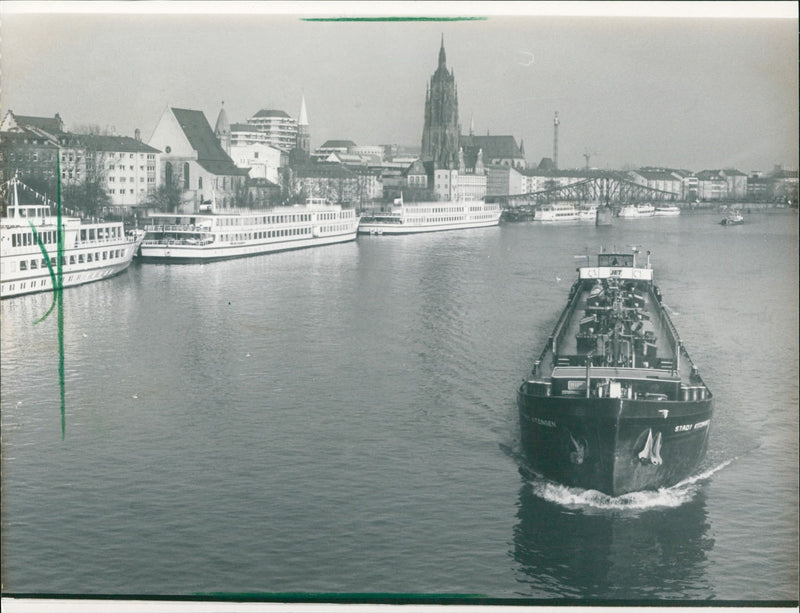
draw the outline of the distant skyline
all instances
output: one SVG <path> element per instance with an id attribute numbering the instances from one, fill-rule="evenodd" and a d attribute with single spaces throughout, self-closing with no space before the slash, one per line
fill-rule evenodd
<path id="1" fill-rule="evenodd" d="M 137 127 L 146 142 L 166 106 L 203 110 L 212 128 L 223 101 L 230 122 L 242 122 L 263 108 L 281 109 L 296 118 L 305 95 L 313 149 L 329 139 L 348 139 L 360 145 L 392 144 L 420 147 L 426 86 L 436 67 L 440 41 L 444 37 L 448 65 L 455 73 L 462 133 L 467 133 L 472 118 L 476 134 L 511 134 L 523 140 L 527 159 L 534 164 L 552 155 L 554 112 L 559 114 L 559 167 L 582 168 L 588 152 L 591 166 L 601 168 L 653 165 L 696 169 L 729 168 L 770 171 L 775 164 L 798 168 L 798 20 L 793 19 L 494 16 L 474 21 L 325 22 L 303 20 L 300 15 L 236 14 L 25 14 L 5 2 L 0 5 L 0 66 L 2 77 L 0 109 L 23 115 L 52 116 L 59 112 L 68 129 L 95 124 L 132 137 Z M 299 14 L 304 4 L 290 4 Z"/>

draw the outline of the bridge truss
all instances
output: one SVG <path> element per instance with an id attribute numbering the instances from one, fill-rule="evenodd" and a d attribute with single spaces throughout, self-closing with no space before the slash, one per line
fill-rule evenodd
<path id="1" fill-rule="evenodd" d="M 665 201 L 678 200 L 678 193 L 648 187 L 634 182 L 617 173 L 604 173 L 600 175 L 583 179 L 567 185 L 550 187 L 543 190 L 521 194 L 499 195 L 486 196 L 486 202 L 498 202 L 506 209 L 537 207 L 542 204 L 565 201 L 576 202 L 597 202 L 606 203 L 612 206 L 620 206 L 631 203 L 650 201 Z"/>

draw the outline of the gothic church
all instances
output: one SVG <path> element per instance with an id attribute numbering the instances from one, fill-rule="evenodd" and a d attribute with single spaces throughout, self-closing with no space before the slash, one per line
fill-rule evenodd
<path id="1" fill-rule="evenodd" d="M 453 71 L 447 69 L 443 37 L 439 53 L 438 67 L 432 77 L 426 93 L 425 113 L 421 152 L 422 162 L 433 162 L 434 168 L 457 169 L 459 164 L 459 143 L 460 127 L 458 117 L 458 106 L 457 91 Z"/>

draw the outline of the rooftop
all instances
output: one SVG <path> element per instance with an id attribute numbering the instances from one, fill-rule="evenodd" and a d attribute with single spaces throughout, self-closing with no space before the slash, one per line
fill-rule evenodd
<path id="1" fill-rule="evenodd" d="M 58 138 L 59 144 L 63 146 L 72 147 L 83 147 L 97 151 L 159 153 L 159 150 L 131 137 L 88 134 L 61 133 Z"/>
<path id="2" fill-rule="evenodd" d="M 172 112 L 190 143 L 191 147 L 197 152 L 198 162 L 201 166 L 213 174 L 226 175 L 239 175 L 248 173 L 246 169 L 239 169 L 221 147 L 202 111 L 172 108 Z"/>
<path id="3" fill-rule="evenodd" d="M 353 141 L 347 140 L 328 140 L 319 147 L 319 149 L 346 149 L 357 146 Z"/>
<path id="4" fill-rule="evenodd" d="M 253 117 L 272 117 L 291 118 L 285 111 L 272 109 L 262 109 L 257 112 Z"/>

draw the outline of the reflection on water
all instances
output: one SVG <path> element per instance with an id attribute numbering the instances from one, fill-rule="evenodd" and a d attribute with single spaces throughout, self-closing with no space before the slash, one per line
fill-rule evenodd
<path id="1" fill-rule="evenodd" d="M 665 599 L 698 600 L 714 597 L 713 589 L 704 579 L 704 563 L 715 541 L 708 534 L 709 526 L 706 514 L 706 496 L 703 486 L 693 491 L 693 495 L 677 508 L 664 508 L 659 501 L 666 499 L 663 493 L 652 493 L 652 508 L 623 509 L 613 503 L 606 507 L 575 504 L 565 491 L 561 494 L 572 503 L 566 505 L 542 497 L 543 483 L 525 480 L 519 491 L 518 522 L 514 529 L 513 557 L 519 564 L 518 581 L 528 586 L 530 597 L 545 598 L 648 600 Z M 683 491 L 675 496 L 683 497 Z"/>

